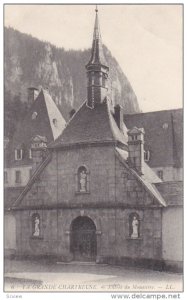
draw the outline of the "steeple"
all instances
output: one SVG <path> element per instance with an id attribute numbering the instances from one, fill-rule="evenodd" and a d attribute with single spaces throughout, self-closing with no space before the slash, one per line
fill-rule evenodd
<path id="1" fill-rule="evenodd" d="M 109 67 L 108 67 L 104 56 L 102 43 L 99 25 L 98 10 L 96 5 L 95 13 L 96 12 L 94 29 L 92 46 L 91 53 L 91 57 L 87 65 L 86 64 L 87 74 L 88 83 L 87 88 L 87 104 L 90 108 L 94 108 L 95 105 L 98 104 L 102 103 L 106 97 L 108 89 L 107 86 L 107 81 L 109 69 Z"/>

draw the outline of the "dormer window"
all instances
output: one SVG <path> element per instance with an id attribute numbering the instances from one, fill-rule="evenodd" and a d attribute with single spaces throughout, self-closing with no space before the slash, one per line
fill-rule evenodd
<path id="1" fill-rule="evenodd" d="M 163 180 L 163 170 L 158 170 L 157 173 L 158 177 L 162 180 Z"/>
<path id="2" fill-rule="evenodd" d="M 132 135 L 132 140 L 137 140 L 137 135 Z"/>
<path id="3" fill-rule="evenodd" d="M 57 127 L 58 123 L 57 124 L 57 119 L 55 118 L 54 117 L 53 122 L 54 126 Z"/>
<path id="4" fill-rule="evenodd" d="M 15 160 L 22 160 L 23 154 L 23 150 L 21 149 L 15 149 Z"/>
<path id="5" fill-rule="evenodd" d="M 149 161 L 150 159 L 150 151 L 148 150 L 146 151 L 144 151 L 144 161 Z"/>
<path id="6" fill-rule="evenodd" d="M 33 139 L 32 137 L 31 144 L 31 149 L 40 148 L 46 148 L 47 146 L 47 140 L 45 136 L 40 136 L 39 135 L 35 136 Z"/>

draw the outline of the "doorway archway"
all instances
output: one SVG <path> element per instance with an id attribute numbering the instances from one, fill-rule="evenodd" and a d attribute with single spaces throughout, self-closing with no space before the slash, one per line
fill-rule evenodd
<path id="1" fill-rule="evenodd" d="M 96 231 L 96 227 L 92 219 L 86 216 L 80 216 L 78 217 L 72 221 L 71 226 L 71 231 L 70 250 L 73 255 L 74 259 L 74 260 L 85 261 L 93 261 L 96 259 L 97 249 Z"/>

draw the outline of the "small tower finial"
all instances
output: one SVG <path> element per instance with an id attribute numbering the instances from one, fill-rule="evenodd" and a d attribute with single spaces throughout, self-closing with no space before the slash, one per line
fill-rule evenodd
<path id="1" fill-rule="evenodd" d="M 95 13 L 96 12 L 97 14 L 98 10 L 98 8 L 96 3 Z"/>

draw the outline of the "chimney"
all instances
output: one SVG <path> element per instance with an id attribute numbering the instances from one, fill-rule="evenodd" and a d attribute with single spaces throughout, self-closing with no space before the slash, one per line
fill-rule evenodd
<path id="1" fill-rule="evenodd" d="M 118 104 L 114 107 L 114 115 L 113 115 L 117 125 L 120 130 L 124 129 L 123 128 L 123 111 L 122 107 Z"/>
<path id="2" fill-rule="evenodd" d="M 47 141 L 46 137 L 44 137 L 37 135 L 31 141 L 31 148 L 33 164 L 32 167 L 32 173 L 34 173 L 34 172 L 43 161 L 46 157 L 47 153 Z"/>
<path id="3" fill-rule="evenodd" d="M 145 131 L 144 133 L 144 128 L 140 128 L 134 127 L 130 130 L 129 129 L 127 133 L 128 135 L 128 143 L 129 159 L 130 165 L 136 169 L 140 175 L 144 174 L 144 137 Z"/>
<path id="4" fill-rule="evenodd" d="M 33 87 L 29 87 L 28 90 L 28 103 L 30 107 L 36 99 L 39 93 L 39 90 L 37 88 Z"/>

